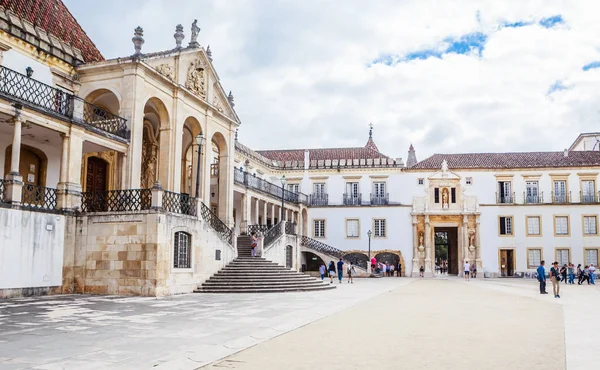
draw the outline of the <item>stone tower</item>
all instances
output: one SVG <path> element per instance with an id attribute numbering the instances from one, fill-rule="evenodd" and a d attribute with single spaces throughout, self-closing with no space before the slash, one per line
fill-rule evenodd
<path id="1" fill-rule="evenodd" d="M 407 168 L 409 168 L 416 164 L 418 162 L 417 160 L 415 151 L 413 146 L 411 142 L 411 144 L 409 148 L 407 160 L 406 164 Z"/>

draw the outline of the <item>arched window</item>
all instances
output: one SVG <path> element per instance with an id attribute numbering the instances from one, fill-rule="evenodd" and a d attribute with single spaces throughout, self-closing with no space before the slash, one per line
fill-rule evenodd
<path id="1" fill-rule="evenodd" d="M 173 268 L 191 268 L 191 234 L 184 232 L 176 232 L 174 235 L 174 261 Z"/>

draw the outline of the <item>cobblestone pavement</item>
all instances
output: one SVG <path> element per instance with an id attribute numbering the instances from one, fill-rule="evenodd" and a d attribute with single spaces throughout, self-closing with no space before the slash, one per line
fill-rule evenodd
<path id="1" fill-rule="evenodd" d="M 272 294 L 191 294 L 155 299 L 156 298 L 70 295 L 0 300 L 0 369 L 42 369 L 46 370 L 63 369 L 194 369 L 339 311 L 408 283 L 410 279 L 391 278 L 387 279 L 362 279 L 353 284 L 340 284 L 337 289 L 319 292 Z"/>
<path id="2" fill-rule="evenodd" d="M 593 308 L 600 304 L 600 292 L 595 286 L 562 286 L 561 299 L 556 299 L 551 295 L 540 295 L 535 280 L 513 279 L 474 280 L 468 283 L 456 278 L 443 279 L 437 278 L 417 281 L 328 317 L 209 365 L 205 369 L 301 369 L 324 368 L 329 370 L 340 369 L 503 369 L 588 370 L 600 362 L 600 355 L 595 344 L 600 328 Z"/>

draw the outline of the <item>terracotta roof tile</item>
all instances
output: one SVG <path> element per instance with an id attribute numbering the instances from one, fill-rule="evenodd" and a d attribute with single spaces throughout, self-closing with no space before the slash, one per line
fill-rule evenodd
<path id="1" fill-rule="evenodd" d="M 17 17 L 27 20 L 44 31 L 55 36 L 61 40 L 80 50 L 86 63 L 105 60 L 100 52 L 61 0 L 0 0 L 0 6 L 15 13 Z"/>
<path id="2" fill-rule="evenodd" d="M 356 147 L 352 148 L 334 148 L 312 149 L 308 149 L 311 162 L 312 160 L 330 160 L 353 159 L 364 159 L 387 158 L 388 157 L 372 149 L 363 147 Z M 304 161 L 304 149 L 296 149 L 292 150 L 270 150 L 256 151 L 260 154 L 272 160 L 279 161 Z"/>
<path id="3" fill-rule="evenodd" d="M 449 169 L 503 169 L 542 168 L 565 167 L 581 167 L 600 166 L 600 152 L 596 151 L 570 151 L 566 157 L 562 151 L 560 152 L 533 152 L 499 153 L 476 153 L 454 154 L 435 154 L 428 158 L 414 165 L 409 169 L 429 169 L 436 170 L 441 168 L 442 161 L 446 159 Z"/>

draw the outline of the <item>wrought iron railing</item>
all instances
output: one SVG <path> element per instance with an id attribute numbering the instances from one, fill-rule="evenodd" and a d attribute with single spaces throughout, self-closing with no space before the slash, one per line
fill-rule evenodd
<path id="1" fill-rule="evenodd" d="M 73 97 L 76 99 L 81 100 L 84 106 L 83 113 L 83 122 L 90 126 L 112 134 L 125 139 L 129 139 L 130 134 L 127 125 L 127 120 L 89 103 L 78 97 Z"/>
<path id="2" fill-rule="evenodd" d="M 316 193 L 318 194 L 314 194 L 310 195 L 309 201 L 309 205 L 314 206 L 327 206 L 328 204 L 328 194 L 322 194 Z"/>
<path id="3" fill-rule="evenodd" d="M 389 193 L 385 193 L 387 194 L 379 194 L 373 195 L 375 194 L 370 194 L 370 199 L 371 205 L 385 205 L 389 204 Z"/>
<path id="4" fill-rule="evenodd" d="M 130 189 L 128 190 L 116 190 L 108 191 L 86 192 L 82 193 L 82 212 L 110 212 L 137 211 L 150 210 L 152 202 L 152 193 L 151 189 Z"/>
<path id="5" fill-rule="evenodd" d="M 221 239 L 231 245 L 233 244 L 233 230 L 228 227 L 223 221 L 218 218 L 216 214 L 211 211 L 203 202 L 201 205 L 201 215 L 204 220 L 208 223 L 211 228 L 217 232 Z"/>
<path id="6" fill-rule="evenodd" d="M 278 199 L 284 199 L 284 201 L 292 203 L 299 203 L 308 204 L 308 196 L 302 193 L 289 191 L 277 185 L 273 184 L 245 171 L 241 168 L 234 168 L 234 182 L 247 186 L 247 187 L 272 196 Z"/>
<path id="7" fill-rule="evenodd" d="M 300 236 L 300 245 L 328 255 L 333 256 L 337 258 L 341 258 L 344 256 L 345 252 L 336 248 L 330 246 L 321 242 L 306 236 Z"/>
<path id="8" fill-rule="evenodd" d="M 0 202 L 4 202 L 5 186 L 5 180 L 1 179 L 0 180 Z"/>
<path id="9" fill-rule="evenodd" d="M 524 203 L 527 204 L 539 204 L 543 203 L 543 192 L 539 192 L 539 194 L 530 194 L 528 195 L 525 191 L 523 194 Z"/>
<path id="10" fill-rule="evenodd" d="M 562 192 L 557 193 L 552 191 L 551 195 L 552 203 L 557 204 L 562 204 L 571 203 L 571 192 L 566 192 L 568 193 Z"/>
<path id="11" fill-rule="evenodd" d="M 250 234 L 254 232 L 255 233 L 261 233 L 263 234 L 266 233 L 270 228 L 271 230 L 271 226 L 267 225 L 248 225 L 247 228 L 247 233 Z"/>
<path id="12" fill-rule="evenodd" d="M 499 204 L 514 204 L 515 202 L 515 198 L 514 193 L 506 194 L 502 194 L 496 193 L 496 203 Z"/>
<path id="13" fill-rule="evenodd" d="M 164 211 L 187 215 L 195 216 L 197 215 L 196 198 L 192 197 L 188 194 L 184 194 L 176 193 L 168 191 L 163 191 L 162 207 Z"/>
<path id="14" fill-rule="evenodd" d="M 55 211 L 57 204 L 57 193 L 56 189 L 39 186 L 28 184 L 24 184 L 22 190 L 21 207 L 27 209 L 49 211 Z"/>
<path id="15" fill-rule="evenodd" d="M 0 96 L 3 96 L 10 100 L 35 107 L 51 114 L 57 114 L 70 120 L 74 120 L 74 114 L 75 100 L 81 101 L 83 105 L 83 123 L 90 126 L 129 140 L 129 133 L 126 123 L 126 119 L 122 118 L 84 101 L 84 100 L 69 93 L 51 86 L 8 68 L 0 66 Z"/>
<path id="16" fill-rule="evenodd" d="M 344 193 L 343 196 L 343 204 L 346 205 L 361 205 L 362 203 L 362 194 L 360 193 L 356 194 L 352 194 Z"/>
<path id="17" fill-rule="evenodd" d="M 600 193 L 598 194 L 591 193 L 586 193 L 580 192 L 580 203 L 599 203 L 600 201 Z"/>
<path id="18" fill-rule="evenodd" d="M 293 222 L 286 222 L 285 225 L 285 234 L 290 235 L 295 235 L 297 234 L 296 229 L 297 231 L 297 224 Z"/>
<path id="19" fill-rule="evenodd" d="M 263 243 L 263 248 L 264 248 L 270 245 L 282 235 L 283 235 L 284 232 L 281 221 L 275 225 L 275 226 L 270 229 L 264 234 Z"/>

